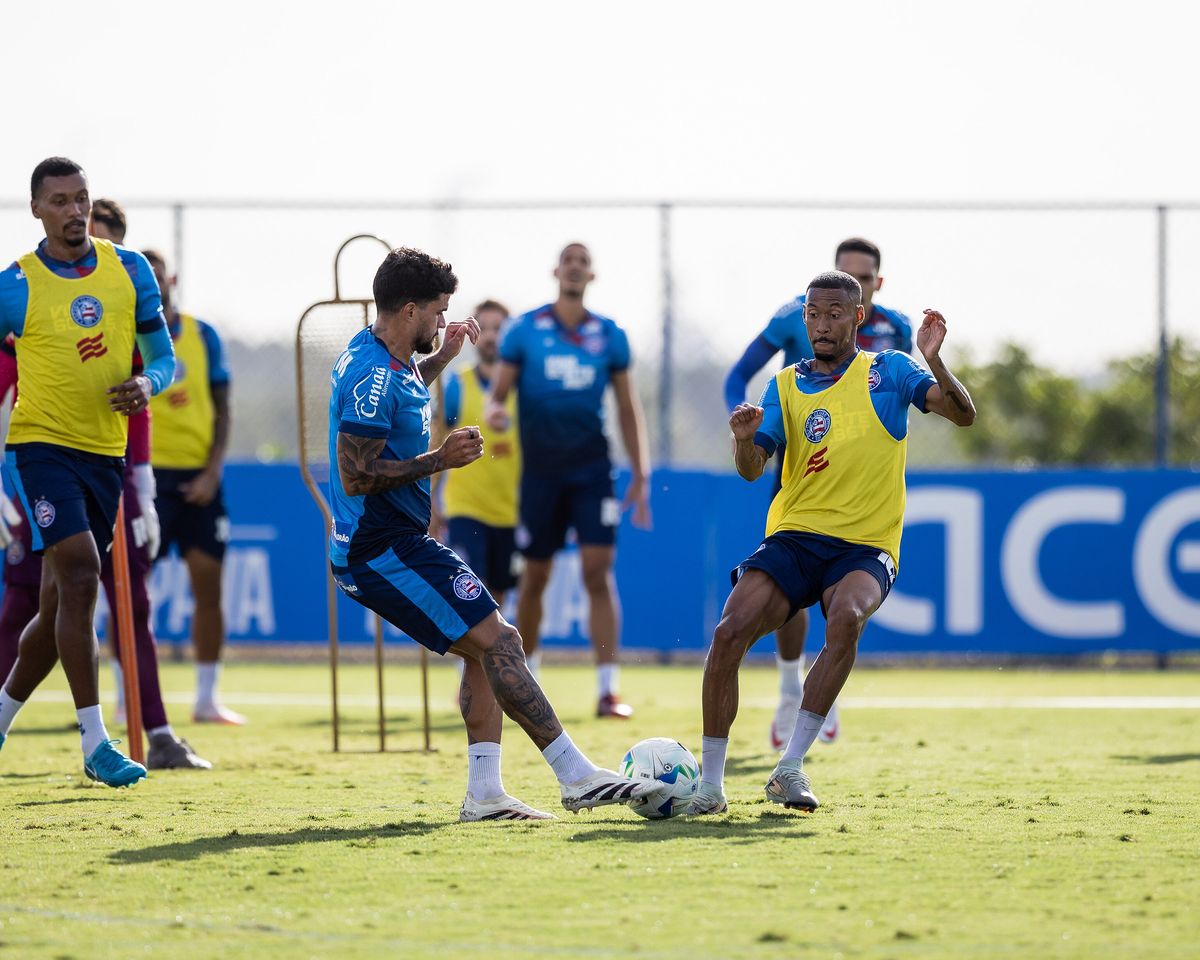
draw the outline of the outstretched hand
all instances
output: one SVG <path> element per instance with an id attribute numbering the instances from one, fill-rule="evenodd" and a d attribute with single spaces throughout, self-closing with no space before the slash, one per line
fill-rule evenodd
<path id="1" fill-rule="evenodd" d="M 735 408 L 730 417 L 729 424 L 735 440 L 739 441 L 752 440 L 764 420 L 764 409 L 749 403 L 742 403 Z"/>
<path id="2" fill-rule="evenodd" d="M 439 354 L 447 361 L 454 359 L 459 353 L 468 338 L 473 345 L 477 341 L 480 331 L 479 325 L 474 317 L 468 317 L 463 321 L 453 321 L 447 324 Z"/>
<path id="3" fill-rule="evenodd" d="M 931 361 L 938 357 L 947 332 L 947 324 L 943 315 L 937 310 L 926 308 L 924 312 L 924 319 L 917 333 L 916 340 L 917 347 L 926 359 Z"/>

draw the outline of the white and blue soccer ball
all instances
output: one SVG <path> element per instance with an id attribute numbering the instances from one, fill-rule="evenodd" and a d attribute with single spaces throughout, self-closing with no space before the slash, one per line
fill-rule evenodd
<path id="1" fill-rule="evenodd" d="M 660 794 L 656 800 L 638 799 L 629 803 L 629 807 L 638 815 L 648 819 L 666 819 L 684 812 L 698 789 L 700 773 L 699 765 L 693 755 L 679 742 L 669 738 L 657 737 L 644 740 L 631 747 L 622 760 L 620 771 L 625 777 L 644 780 L 658 780 L 670 787 L 665 797 Z"/>

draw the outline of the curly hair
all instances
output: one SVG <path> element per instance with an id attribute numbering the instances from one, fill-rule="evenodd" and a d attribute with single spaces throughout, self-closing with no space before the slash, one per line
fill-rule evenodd
<path id="1" fill-rule="evenodd" d="M 854 304 L 862 304 L 862 289 L 858 279 L 845 272 L 835 270 L 822 273 L 816 276 L 808 285 L 808 290 L 821 289 L 843 290 L 847 293 Z"/>
<path id="2" fill-rule="evenodd" d="M 377 308 L 380 312 L 393 312 L 401 309 L 408 303 L 423 305 L 442 295 L 455 293 L 458 285 L 458 280 L 449 264 L 414 248 L 401 247 L 391 250 L 378 269 L 373 284 L 373 293 Z"/>

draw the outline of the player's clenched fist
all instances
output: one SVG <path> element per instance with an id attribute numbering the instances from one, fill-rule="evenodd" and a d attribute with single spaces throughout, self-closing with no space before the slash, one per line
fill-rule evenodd
<path id="1" fill-rule="evenodd" d="M 479 427 L 474 426 L 457 428 L 449 433 L 439 449 L 439 453 L 443 469 L 451 469 L 465 466 L 480 458 L 483 451 L 483 441 Z"/>
<path id="2" fill-rule="evenodd" d="M 735 440 L 751 440 L 763 422 L 764 412 L 763 408 L 747 403 L 738 405 L 731 414 L 729 424 Z"/>

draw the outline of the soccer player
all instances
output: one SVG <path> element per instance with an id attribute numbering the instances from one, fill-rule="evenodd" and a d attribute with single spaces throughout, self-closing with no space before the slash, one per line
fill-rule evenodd
<path id="1" fill-rule="evenodd" d="M 688 813 L 715 814 L 727 810 L 723 779 L 729 731 L 738 709 L 738 667 L 751 644 L 815 602 L 821 603 L 827 621 L 825 645 L 808 674 L 794 731 L 765 788 L 768 801 L 811 812 L 819 806 L 802 763 L 852 669 L 862 629 L 891 589 L 897 569 L 904 512 L 908 406 L 935 413 L 960 426 L 970 426 L 976 414 L 971 398 L 940 357 L 947 324 L 939 312 L 927 309 L 916 340 L 933 376 L 906 354 L 889 350 L 875 355 L 857 348 L 854 335 L 865 319 L 861 284 L 846 272 L 819 274 L 809 285 L 804 308 L 805 328 L 815 356 L 784 369 L 768 384 L 760 406 L 739 403 L 730 418 L 738 473 L 750 482 L 759 478 L 774 451 L 784 448 L 783 485 L 768 511 L 767 538 L 733 573 L 734 586 L 716 630 L 705 665 L 703 687 L 702 783 Z"/>
<path id="2" fill-rule="evenodd" d="M 863 292 L 863 305 L 866 318 L 856 337 L 859 348 L 872 352 L 894 349 L 906 353 L 912 353 L 911 321 L 904 314 L 874 303 L 873 296 L 884 284 L 880 273 L 881 255 L 877 245 L 856 236 L 843 241 L 835 251 L 834 268 L 857 278 Z M 778 352 L 783 351 L 785 367 L 813 357 L 812 350 L 804 326 L 805 295 L 799 295 L 779 309 L 729 372 L 724 387 L 727 408 L 730 413 L 744 401 L 748 383 Z M 803 690 L 803 670 L 804 648 L 808 627 L 808 611 L 801 610 L 776 632 L 780 698 L 769 732 L 771 748 L 781 752 L 790 738 Z M 837 738 L 839 730 L 837 703 L 830 708 L 826 724 L 818 734 L 821 741 L 831 743 Z M 774 489 L 778 493 L 781 481 L 782 458 L 778 458 Z"/>
<path id="3" fill-rule="evenodd" d="M 18 657 L 0 692 L 0 746 L 20 708 L 60 658 L 72 693 L 80 729 L 85 775 L 113 787 L 131 785 L 147 775 L 145 768 L 120 754 L 108 737 L 99 703 L 96 642 L 92 622 L 102 556 L 109 551 L 122 484 L 123 458 L 127 443 L 127 416 L 144 410 L 153 394 L 165 387 L 174 373 L 174 357 L 153 272 L 143 256 L 88 236 L 90 204 L 87 180 L 78 164 L 56 156 L 37 165 L 31 178 L 31 211 L 45 228 L 45 240 L 0 275 L 0 336 L 15 335 L 22 387 L 9 428 L 6 462 L 31 522 L 32 546 L 44 556 L 39 612 L 22 634 Z M 142 374 L 131 374 L 135 342 L 146 363 Z"/>
<path id="4" fill-rule="evenodd" d="M 517 722 L 540 750 L 559 780 L 563 806 L 571 811 L 630 800 L 662 790 L 656 782 L 631 780 L 595 767 L 571 741 L 526 665 L 520 634 L 500 617 L 496 602 L 473 571 L 454 552 L 427 535 L 431 514 L 430 477 L 437 472 L 462 468 L 483 456 L 483 440 L 478 425 L 456 427 L 438 448 L 430 451 L 430 384 L 459 352 L 465 339 L 478 339 L 479 328 L 473 318 L 446 326 L 444 314 L 458 281 L 449 265 L 415 249 L 399 248 L 388 254 L 374 277 L 377 322 L 354 337 L 336 362 L 332 376 L 330 423 L 331 498 L 334 518 L 329 544 L 330 567 L 341 590 L 438 654 L 450 652 L 479 664 L 489 689 L 475 690 L 472 674 L 464 672 L 464 714 L 470 718 L 474 697 L 494 696 L 505 714 Z M 467 811 L 469 819 L 515 819 L 508 798 L 496 798 L 501 802 L 493 812 Z M 442 347 L 433 354 L 434 341 L 442 327 L 447 329 Z"/>
<path id="5" fill-rule="evenodd" d="M 246 718 L 221 704 L 218 693 L 218 680 L 225 629 L 222 607 L 222 577 L 224 556 L 230 533 L 230 523 L 223 496 L 222 474 L 231 421 L 229 401 L 230 380 L 219 336 L 208 323 L 178 311 L 172 299 L 173 278 L 169 275 L 165 257 L 151 249 L 144 252 L 154 270 L 162 293 L 163 304 L 178 363 L 175 380 L 150 404 L 154 420 L 151 457 L 157 489 L 156 505 L 162 528 L 162 554 L 174 544 L 187 567 L 195 604 L 191 627 L 197 674 L 197 690 L 193 716 L 194 722 L 243 725 Z"/>
<path id="6" fill-rule="evenodd" d="M 509 416 L 504 406 L 514 385 L 517 390 L 523 465 L 520 496 L 524 565 L 518 589 L 518 625 L 536 673 L 543 595 L 551 574 L 554 554 L 565 545 L 568 529 L 574 529 L 579 546 L 584 584 L 590 602 L 589 631 L 598 670 L 598 717 L 629 717 L 633 709 L 619 699 L 619 610 L 612 573 L 617 526 L 624 509 L 632 508 L 636 526 L 649 529 L 649 458 L 642 408 L 629 373 L 631 359 L 627 335 L 614 321 L 585 309 L 583 296 L 594 277 L 589 249 L 579 242 L 564 246 L 554 273 L 560 287 L 557 300 L 518 317 L 505 334 L 487 419 L 493 429 L 505 425 Z M 604 393 L 611 383 L 615 397 L 620 428 L 633 476 L 623 504 L 614 497 L 611 462 L 603 424 Z"/>

